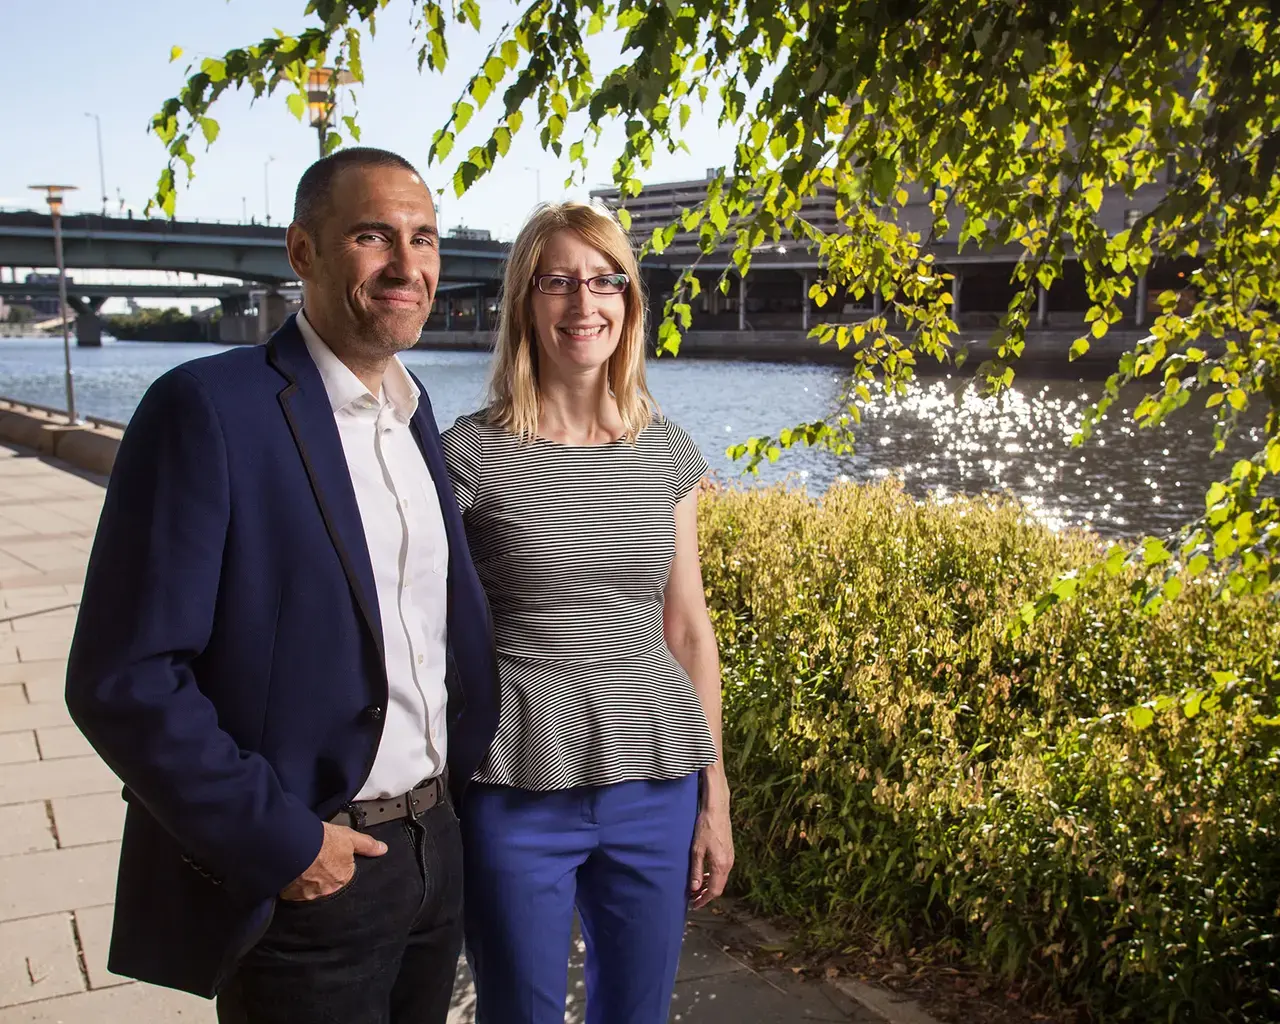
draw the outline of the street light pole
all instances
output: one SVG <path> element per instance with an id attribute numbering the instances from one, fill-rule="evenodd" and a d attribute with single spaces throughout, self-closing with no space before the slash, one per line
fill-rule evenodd
<path id="1" fill-rule="evenodd" d="M 345 69 L 335 72 L 334 68 L 320 67 L 311 69 L 308 78 L 307 99 L 311 125 L 317 130 L 320 159 L 326 155 L 326 139 L 335 104 L 330 91 L 331 86 L 350 84 L 355 80 L 351 72 Z"/>
<path id="2" fill-rule="evenodd" d="M 73 425 L 77 423 L 67 315 L 67 293 L 61 231 L 61 213 L 64 193 L 75 190 L 76 186 L 60 185 L 36 185 L 29 188 L 46 192 L 47 201 L 50 207 L 54 236 L 55 256 L 58 272 L 60 308 L 64 346 L 64 375 L 68 422 Z"/>
<path id="3" fill-rule="evenodd" d="M 536 203 L 541 204 L 540 169 L 527 166 L 523 169 L 534 172 L 535 176 L 536 198 Z"/>
<path id="4" fill-rule="evenodd" d="M 275 160 L 275 156 L 269 156 L 264 163 L 264 194 L 265 216 L 265 222 L 269 227 L 270 223 L 269 190 L 269 175 L 268 177 L 269 164 Z"/>
<path id="5" fill-rule="evenodd" d="M 102 197 L 102 214 L 106 216 L 108 200 L 105 178 L 100 116 L 95 113 L 86 112 L 84 116 L 93 118 L 96 124 L 96 128 L 100 182 Z"/>

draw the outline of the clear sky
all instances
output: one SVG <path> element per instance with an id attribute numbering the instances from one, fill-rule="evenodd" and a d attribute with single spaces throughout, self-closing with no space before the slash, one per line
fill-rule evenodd
<path id="1" fill-rule="evenodd" d="M 108 208 L 119 212 L 121 200 L 139 215 L 166 160 L 161 142 L 147 131 L 150 115 L 181 86 L 186 63 L 258 40 L 278 29 L 295 32 L 306 26 L 303 0 L 0 0 L 0 96 L 6 109 L 6 129 L 0 144 L 0 209 L 29 209 L 43 204 L 26 186 L 50 181 L 80 186 L 68 203 L 68 213 L 101 208 L 95 123 L 86 111 L 101 117 Z M 450 30 L 451 63 L 445 76 L 417 72 L 408 0 L 391 0 L 363 54 L 367 82 L 357 95 L 363 143 L 395 150 L 417 164 L 433 187 L 449 183 L 455 165 L 426 166 L 431 137 L 513 7 L 507 0 L 481 0 L 484 25 L 480 36 L 461 24 Z M 262 222 L 268 200 L 273 223 L 287 217 L 297 179 L 317 154 L 316 132 L 287 112 L 283 91 L 252 104 L 248 93 L 226 93 L 214 111 L 223 132 L 208 154 L 199 141 L 195 180 L 179 193 L 178 217 L 237 221 L 246 213 Z M 441 225 L 487 228 L 500 238 L 511 238 L 537 199 L 563 196 L 568 164 L 540 150 L 531 111 L 522 132 L 497 170 L 460 200 L 447 187 L 441 197 Z M 695 113 L 686 130 L 691 153 L 660 157 L 647 181 L 701 177 L 708 167 L 731 160 L 733 139 L 717 130 L 712 116 Z M 454 158 L 484 139 L 501 102 L 497 96 L 474 119 L 455 147 Z M 589 187 L 607 183 L 620 132 L 614 129 L 590 170 Z M 593 39 L 602 55 L 619 42 L 602 35 Z M 184 48 L 184 57 L 170 65 L 168 55 L 175 44 Z M 600 65 L 599 76 L 614 65 Z"/>

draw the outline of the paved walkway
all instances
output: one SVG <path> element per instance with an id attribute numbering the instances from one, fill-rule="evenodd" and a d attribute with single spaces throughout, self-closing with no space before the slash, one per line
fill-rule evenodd
<path id="1" fill-rule="evenodd" d="M 104 481 L 39 458 L 29 451 L 0 445 L 0 819 L 0 1024 L 155 1024 L 166 1021 L 213 1023 L 212 1003 L 111 975 L 105 968 L 123 806 L 119 784 L 71 723 L 63 701 L 65 666 L 85 565 L 102 502 Z M 791 1024 L 798 1021 L 875 1021 L 833 989 L 785 974 L 758 974 L 724 952 L 723 922 L 703 913 L 690 924 L 671 1020 L 696 1024 Z M 473 1022 L 471 991 L 462 968 L 450 1024 Z M 571 977 L 571 1004 L 565 1020 L 582 1021 L 582 971 L 575 965 Z"/>

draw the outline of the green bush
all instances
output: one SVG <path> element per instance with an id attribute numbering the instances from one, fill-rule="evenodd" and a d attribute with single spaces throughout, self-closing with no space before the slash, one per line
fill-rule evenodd
<path id="1" fill-rule="evenodd" d="M 1255 1021 L 1280 1019 L 1280 850 L 1275 713 L 1280 649 L 1280 607 L 1258 599 L 1221 601 L 1207 584 L 1189 583 L 1181 598 L 1152 612 L 1136 608 L 1125 577 L 1103 577 L 1014 637 L 1005 627 L 1057 572 L 1097 560 L 1097 542 L 1083 534 L 1057 535 L 1027 520 L 1015 504 L 997 501 L 918 502 L 891 484 L 836 487 L 818 502 L 795 490 L 710 490 L 701 504 L 703 568 L 723 661 L 726 748 L 735 804 L 738 890 L 758 909 L 800 921 L 812 941 L 837 949 L 868 937 L 899 947 L 920 946 L 1027 983 L 1045 996 L 1084 1004 L 1098 1020 Z"/>

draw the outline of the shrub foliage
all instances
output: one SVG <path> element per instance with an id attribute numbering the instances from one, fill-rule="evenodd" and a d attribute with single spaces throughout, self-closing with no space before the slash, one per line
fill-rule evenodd
<path id="1" fill-rule="evenodd" d="M 739 849 L 737 885 L 759 910 L 795 918 L 826 946 L 874 937 L 893 946 L 929 944 L 937 953 L 1027 981 L 1047 996 L 1082 1003 L 1101 1019 L 1263 1021 L 1280 1017 L 1277 923 L 1280 894 L 1275 707 L 1280 609 L 1260 599 L 1219 600 L 1209 580 L 1188 580 L 1183 599 L 1143 610 L 1123 576 L 1093 576 L 1076 597 L 1020 629 L 1009 629 L 1023 603 L 1059 573 L 1097 561 L 1097 544 L 1084 534 L 1057 535 L 1027 520 L 1016 504 L 973 500 L 918 503 L 890 484 L 834 487 L 819 501 L 786 489 L 710 491 L 701 508 L 704 573 L 723 658 L 726 744 Z"/>

